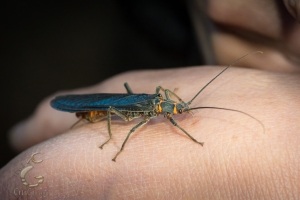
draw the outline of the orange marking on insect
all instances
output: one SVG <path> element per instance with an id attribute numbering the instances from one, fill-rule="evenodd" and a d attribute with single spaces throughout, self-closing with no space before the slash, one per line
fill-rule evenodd
<path id="1" fill-rule="evenodd" d="M 93 118 L 94 114 L 95 116 L 95 111 L 91 111 L 87 114 L 89 114 L 90 119 Z"/>
<path id="2" fill-rule="evenodd" d="M 178 112 L 176 107 L 176 103 L 174 103 L 174 107 L 173 114 L 177 114 Z"/>
<path id="3" fill-rule="evenodd" d="M 158 105 L 158 111 L 161 112 L 162 112 L 162 108 L 160 104 L 164 101 L 162 100 L 160 100 L 160 103 Z"/>

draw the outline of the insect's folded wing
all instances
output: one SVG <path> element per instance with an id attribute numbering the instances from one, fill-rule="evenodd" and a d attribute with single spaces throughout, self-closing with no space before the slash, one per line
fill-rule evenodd
<path id="1" fill-rule="evenodd" d="M 50 103 L 52 107 L 56 109 L 61 111 L 72 112 L 81 112 L 97 110 L 107 110 L 111 106 L 116 108 L 119 110 L 145 111 L 149 109 L 149 105 L 151 105 L 152 100 L 156 98 L 157 94 L 109 94 L 101 93 L 99 94 L 92 94 L 74 95 L 70 95 L 58 96 L 54 99 Z"/>

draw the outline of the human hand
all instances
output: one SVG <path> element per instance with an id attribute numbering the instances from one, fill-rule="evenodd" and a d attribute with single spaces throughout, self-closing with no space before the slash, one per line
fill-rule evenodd
<path id="1" fill-rule="evenodd" d="M 255 56 L 250 59 L 244 59 L 239 62 L 239 66 L 263 69 L 272 71 L 289 72 L 300 72 L 300 41 L 299 37 L 300 33 L 300 0 L 285 0 L 281 1 L 269 0 L 245 0 L 241 1 L 237 0 L 211 0 L 207 1 L 207 6 L 202 5 L 204 1 L 196 0 L 197 6 L 191 6 L 193 13 L 194 25 L 198 31 L 199 43 L 207 60 L 213 54 L 218 64 L 226 65 L 240 56 L 242 52 L 251 52 L 257 50 L 263 51 L 265 56 Z M 214 24 L 214 28 L 210 29 L 211 32 L 206 35 L 202 32 L 209 31 L 201 28 L 200 16 L 196 14 L 202 12 L 207 12 L 209 20 Z M 211 44 L 207 44 L 208 39 L 207 36 L 211 36 Z M 212 46 L 212 50 L 208 52 L 209 46 Z"/>
<path id="2" fill-rule="evenodd" d="M 256 121 L 240 113 L 218 110 L 202 110 L 194 111 L 194 117 L 188 114 L 174 116 L 175 120 L 189 133 L 198 140 L 205 143 L 203 147 L 195 143 L 163 117 L 156 117 L 132 135 L 116 163 L 111 160 L 117 152 L 129 131 L 140 120 L 134 120 L 128 123 L 117 119 L 112 121 L 113 138 L 102 150 L 98 148 L 108 138 L 107 121 L 79 125 L 71 130 L 67 130 L 76 120 L 73 114 L 60 112 L 51 108 L 49 103 L 53 96 L 42 102 L 33 116 L 18 129 L 13 130 L 16 135 L 12 139 L 15 148 L 22 149 L 28 148 L 0 170 L 0 195 L 6 199 L 20 197 L 19 191 L 29 189 L 21 184 L 20 174 L 14 173 L 37 151 L 36 160 L 44 160 L 27 174 L 28 182 L 34 182 L 33 176 L 43 175 L 45 181 L 33 190 L 44 193 L 49 199 L 74 198 L 98 199 L 119 198 L 162 199 L 181 199 L 250 198 L 297 198 L 300 194 L 299 184 L 300 176 L 299 169 L 300 149 L 299 100 L 299 74 L 287 74 L 232 67 L 212 83 L 193 103 L 190 107 L 203 106 L 215 106 L 236 109 L 248 113 L 261 120 L 265 127 L 265 132 Z M 219 67 L 203 67 L 166 70 L 130 72 L 116 76 L 98 85 L 65 93 L 104 93 L 108 92 L 125 93 L 123 83 L 128 82 L 135 93 L 154 93 L 155 87 L 159 85 L 172 90 L 178 88 L 177 94 L 185 101 L 189 100 L 213 77 L 223 69 Z"/>

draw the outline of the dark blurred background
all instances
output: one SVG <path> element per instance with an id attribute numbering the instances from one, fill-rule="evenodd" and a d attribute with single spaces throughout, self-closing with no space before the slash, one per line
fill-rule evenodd
<path id="1" fill-rule="evenodd" d="M 147 69 L 170 68 L 203 64 L 198 48 L 187 7 L 186 1 L 174 0 L 130 0 L 126 1 L 116 0 L 105 0 L 107 1 L 92 2 L 84 1 L 71 4 L 62 2 L 58 3 L 47 1 L 37 2 L 23 1 L 8 1 L 1 5 L 2 24 L 1 41 L 2 84 L 1 99 L 1 148 L 0 167 L 4 166 L 11 159 L 18 154 L 10 148 L 7 138 L 7 133 L 12 126 L 32 114 L 37 104 L 45 97 L 57 91 L 92 85 L 97 83 L 117 73 L 135 69 Z"/>

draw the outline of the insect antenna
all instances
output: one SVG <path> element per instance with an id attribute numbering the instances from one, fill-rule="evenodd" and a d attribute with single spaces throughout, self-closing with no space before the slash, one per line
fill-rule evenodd
<path id="1" fill-rule="evenodd" d="M 263 129 L 263 133 L 265 133 L 265 127 L 262 122 L 253 116 L 245 112 L 238 110 L 228 108 L 214 107 L 193 107 L 195 108 L 191 108 L 187 111 L 199 109 L 215 109 L 224 110 L 236 112 L 241 113 L 248 116 L 249 117 L 255 120 L 261 125 Z"/>
<path id="2" fill-rule="evenodd" d="M 256 53 L 264 53 L 260 51 L 256 51 L 249 53 L 241 57 L 233 62 L 228 66 L 224 69 L 217 75 L 206 84 L 189 102 L 187 102 L 187 105 L 189 105 L 193 102 L 194 98 L 195 100 L 199 94 L 209 85 L 218 77 L 225 71 L 230 67 L 234 65 L 235 63 L 251 54 Z"/>

